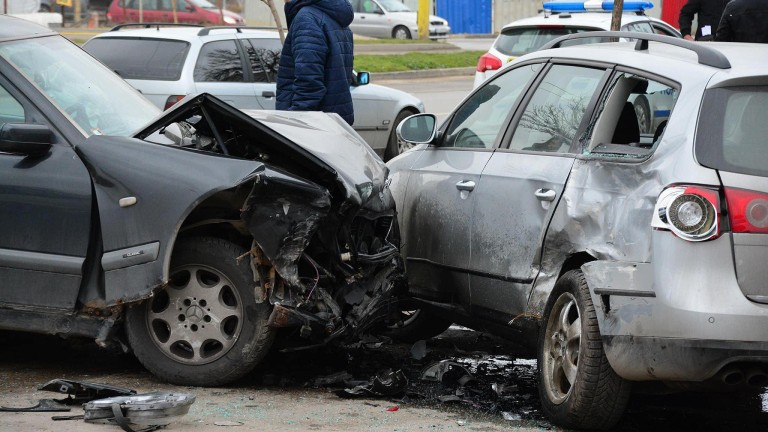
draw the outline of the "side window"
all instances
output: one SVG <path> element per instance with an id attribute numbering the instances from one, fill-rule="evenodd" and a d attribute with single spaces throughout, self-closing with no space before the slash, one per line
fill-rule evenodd
<path id="1" fill-rule="evenodd" d="M 201 50 L 194 71 L 194 80 L 197 82 L 243 82 L 243 67 L 235 40 L 224 40 L 206 43 Z"/>
<path id="2" fill-rule="evenodd" d="M 244 41 L 249 60 L 254 82 L 275 82 L 278 68 L 282 45 L 278 39 L 249 39 Z"/>
<path id="3" fill-rule="evenodd" d="M 649 22 L 634 22 L 636 23 L 631 23 L 624 26 L 624 30 L 627 31 L 646 33 L 654 33 L 654 29 Z"/>
<path id="4" fill-rule="evenodd" d="M 353 12 L 359 13 L 360 11 L 361 13 L 361 0 L 350 0 L 351 6 L 352 4 Z"/>
<path id="5" fill-rule="evenodd" d="M 554 65 L 547 74 L 535 91 L 521 118 L 510 144 L 510 149 L 549 152 L 569 152 L 589 102 L 593 96 L 605 72 L 604 70 L 568 65 Z"/>
<path id="6" fill-rule="evenodd" d="M 648 154 L 650 150 L 661 138 L 678 96 L 678 89 L 669 85 L 628 72 L 619 72 L 612 78 L 607 91 L 597 106 L 595 118 L 591 121 L 581 142 L 588 144 L 585 152 L 593 154 L 627 156 L 628 155 L 643 156 Z"/>
<path id="7" fill-rule="evenodd" d="M 519 67 L 503 74 L 485 84 L 464 103 L 456 112 L 447 130 L 443 146 L 448 147 L 475 148 L 492 148 L 498 137 L 503 131 L 507 120 L 517 101 L 530 82 L 542 68 L 541 63 Z"/>
<path id="8" fill-rule="evenodd" d="M 172 11 L 173 9 L 173 5 L 171 0 L 157 0 L 157 5 L 158 5 L 157 9 L 163 11 Z"/>
<path id="9" fill-rule="evenodd" d="M 25 111 L 22 105 L 0 85 L 0 127 L 6 123 L 22 123 L 26 122 L 26 118 Z"/>
<path id="10" fill-rule="evenodd" d="M 374 13 L 379 14 L 383 13 L 381 9 L 376 3 L 371 0 L 361 0 L 361 12 L 366 13 Z"/>

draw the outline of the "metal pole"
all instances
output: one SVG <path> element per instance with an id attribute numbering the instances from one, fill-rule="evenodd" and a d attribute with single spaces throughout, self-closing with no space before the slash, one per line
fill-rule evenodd
<path id="1" fill-rule="evenodd" d="M 429 0 L 419 0 L 418 5 L 417 18 L 417 22 L 419 34 L 419 39 L 428 39 L 429 35 Z"/>

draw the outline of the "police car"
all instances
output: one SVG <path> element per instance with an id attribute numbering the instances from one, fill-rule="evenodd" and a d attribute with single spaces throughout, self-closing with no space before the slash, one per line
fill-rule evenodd
<path id="1" fill-rule="evenodd" d="M 492 76 L 502 67 L 518 57 L 541 48 L 544 44 L 561 36 L 582 32 L 610 30 L 613 5 L 613 1 L 589 0 L 584 2 L 574 1 L 562 1 L 544 2 L 543 7 L 545 12 L 537 16 L 518 20 L 504 26 L 500 34 L 494 42 L 490 50 L 479 59 L 476 71 L 474 84 L 475 88 Z M 670 93 L 668 89 L 659 89 L 649 88 L 632 101 L 636 112 L 641 133 L 653 133 L 661 123 L 667 120 L 676 95 Z M 653 3 L 646 1 L 625 1 L 623 9 L 621 31 L 631 31 L 645 33 L 654 33 L 678 38 L 682 37 L 678 30 L 661 20 L 644 15 L 646 10 L 653 8 Z M 599 40 L 588 38 L 573 42 L 580 44 L 599 42 Z"/>

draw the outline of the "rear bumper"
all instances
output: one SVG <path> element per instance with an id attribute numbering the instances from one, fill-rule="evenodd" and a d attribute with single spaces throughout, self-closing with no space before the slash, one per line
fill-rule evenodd
<path id="1" fill-rule="evenodd" d="M 752 302 L 740 290 L 733 267 L 730 237 L 726 236 L 704 243 L 686 242 L 668 233 L 654 232 L 653 264 L 610 261 L 595 261 L 582 266 L 595 308 L 607 358 L 618 375 L 628 380 L 701 381 L 711 378 L 730 363 L 768 363 L 768 305 Z"/>

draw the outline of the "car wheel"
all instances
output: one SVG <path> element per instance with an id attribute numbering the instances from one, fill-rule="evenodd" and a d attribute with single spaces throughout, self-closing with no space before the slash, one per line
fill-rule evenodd
<path id="1" fill-rule="evenodd" d="M 274 338 L 274 330 L 266 325 L 272 308 L 268 303 L 256 303 L 253 274 L 247 259 L 237 260 L 248 251 L 225 240 L 204 237 L 183 240 L 178 243 L 172 258 L 169 284 L 164 289 L 145 302 L 130 307 L 126 315 L 126 331 L 129 344 L 139 361 L 152 373 L 174 385 L 217 386 L 231 382 L 252 370 L 266 355 Z"/>
<path id="2" fill-rule="evenodd" d="M 544 315 L 544 324 L 540 332 L 538 344 L 538 386 L 543 411 L 550 420 L 561 427 L 579 429 L 607 429 L 617 424 L 625 409 L 629 398 L 630 383 L 617 375 L 610 366 L 604 352 L 595 311 L 583 273 L 577 270 L 567 272 L 558 280 Z"/>
<path id="3" fill-rule="evenodd" d="M 411 39 L 411 34 L 408 28 L 407 28 L 403 26 L 398 26 L 393 29 L 392 36 L 395 39 L 399 39 L 403 40 L 407 39 Z"/>
<path id="4" fill-rule="evenodd" d="M 414 114 L 414 113 L 408 110 L 402 110 L 396 116 L 391 129 L 385 153 L 385 162 L 412 148 L 413 146 L 405 142 L 399 140 L 396 133 L 397 126 L 406 118 Z"/>
<path id="5" fill-rule="evenodd" d="M 641 134 L 646 133 L 652 133 L 652 122 L 650 108 L 648 101 L 644 96 L 639 96 L 634 102 L 633 106 L 638 120 L 638 124 L 639 128 Z"/>
<path id="6" fill-rule="evenodd" d="M 436 316 L 422 309 L 400 311 L 400 320 L 396 323 L 387 326 L 384 334 L 396 340 L 407 342 L 414 342 L 421 340 L 429 339 L 442 333 L 449 328 L 452 322 Z"/>

